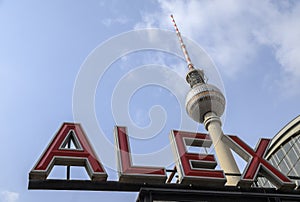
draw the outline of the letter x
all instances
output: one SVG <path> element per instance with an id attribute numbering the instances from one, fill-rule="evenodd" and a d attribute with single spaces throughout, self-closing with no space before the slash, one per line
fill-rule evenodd
<path id="1" fill-rule="evenodd" d="M 224 141 L 239 155 L 248 162 L 248 163 L 241 178 L 240 185 L 243 186 L 251 186 L 257 177 L 259 172 L 270 181 L 274 185 L 278 188 L 295 187 L 295 184 L 287 177 L 277 169 L 270 164 L 269 162 L 264 159 L 264 156 L 270 143 L 270 139 L 260 139 L 255 149 L 255 151 L 239 138 L 236 136 L 229 135 L 224 137 L 223 141 Z"/>

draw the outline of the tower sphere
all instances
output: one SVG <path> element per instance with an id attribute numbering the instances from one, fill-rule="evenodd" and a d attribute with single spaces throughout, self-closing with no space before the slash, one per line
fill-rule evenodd
<path id="1" fill-rule="evenodd" d="M 223 113 L 225 108 L 225 98 L 220 90 L 215 86 L 210 84 L 202 83 L 196 83 L 191 89 L 188 93 L 186 99 L 186 104 L 185 102 L 186 110 L 187 112 L 190 117 L 197 122 L 202 123 L 204 122 L 204 117 L 206 113 L 210 112 L 214 112 L 218 117 L 222 116 Z"/>

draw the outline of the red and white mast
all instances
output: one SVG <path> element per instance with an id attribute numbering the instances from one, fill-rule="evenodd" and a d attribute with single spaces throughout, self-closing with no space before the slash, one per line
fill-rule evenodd
<path id="1" fill-rule="evenodd" d="M 176 31 L 176 33 L 178 37 L 182 51 L 184 55 L 186 61 L 188 65 L 188 67 L 190 70 L 194 69 L 194 67 L 192 63 L 187 50 L 182 38 L 176 23 L 174 18 L 173 15 L 171 15 L 172 21 Z"/>

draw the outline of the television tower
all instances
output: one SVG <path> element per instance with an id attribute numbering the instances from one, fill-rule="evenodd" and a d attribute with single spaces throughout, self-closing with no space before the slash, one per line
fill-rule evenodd
<path id="1" fill-rule="evenodd" d="M 195 69 L 192 63 L 182 38 L 175 21 L 173 15 L 171 16 L 180 44 L 182 50 L 189 70 L 186 76 L 186 81 L 190 84 L 191 88 L 187 95 L 185 104 L 188 115 L 195 121 L 200 123 L 204 123 L 205 127 L 209 134 L 213 142 L 214 147 L 221 169 L 224 170 L 227 181 L 226 185 L 231 185 L 236 186 L 240 178 L 240 172 L 235 161 L 230 149 L 222 140 L 223 132 L 221 126 L 221 122 L 220 117 L 223 113 L 225 108 L 225 98 L 220 90 L 216 86 L 206 83 L 203 70 Z"/>

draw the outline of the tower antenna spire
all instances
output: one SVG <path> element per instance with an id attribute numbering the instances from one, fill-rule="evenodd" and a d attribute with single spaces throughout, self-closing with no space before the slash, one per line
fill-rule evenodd
<path id="1" fill-rule="evenodd" d="M 194 67 L 189 56 L 188 52 L 181 36 L 181 33 L 180 33 L 176 23 L 173 15 L 171 14 L 172 21 L 174 25 L 176 32 L 177 35 L 181 46 L 181 48 L 185 57 L 185 59 L 188 65 L 189 70 L 195 69 L 194 68 Z"/>

